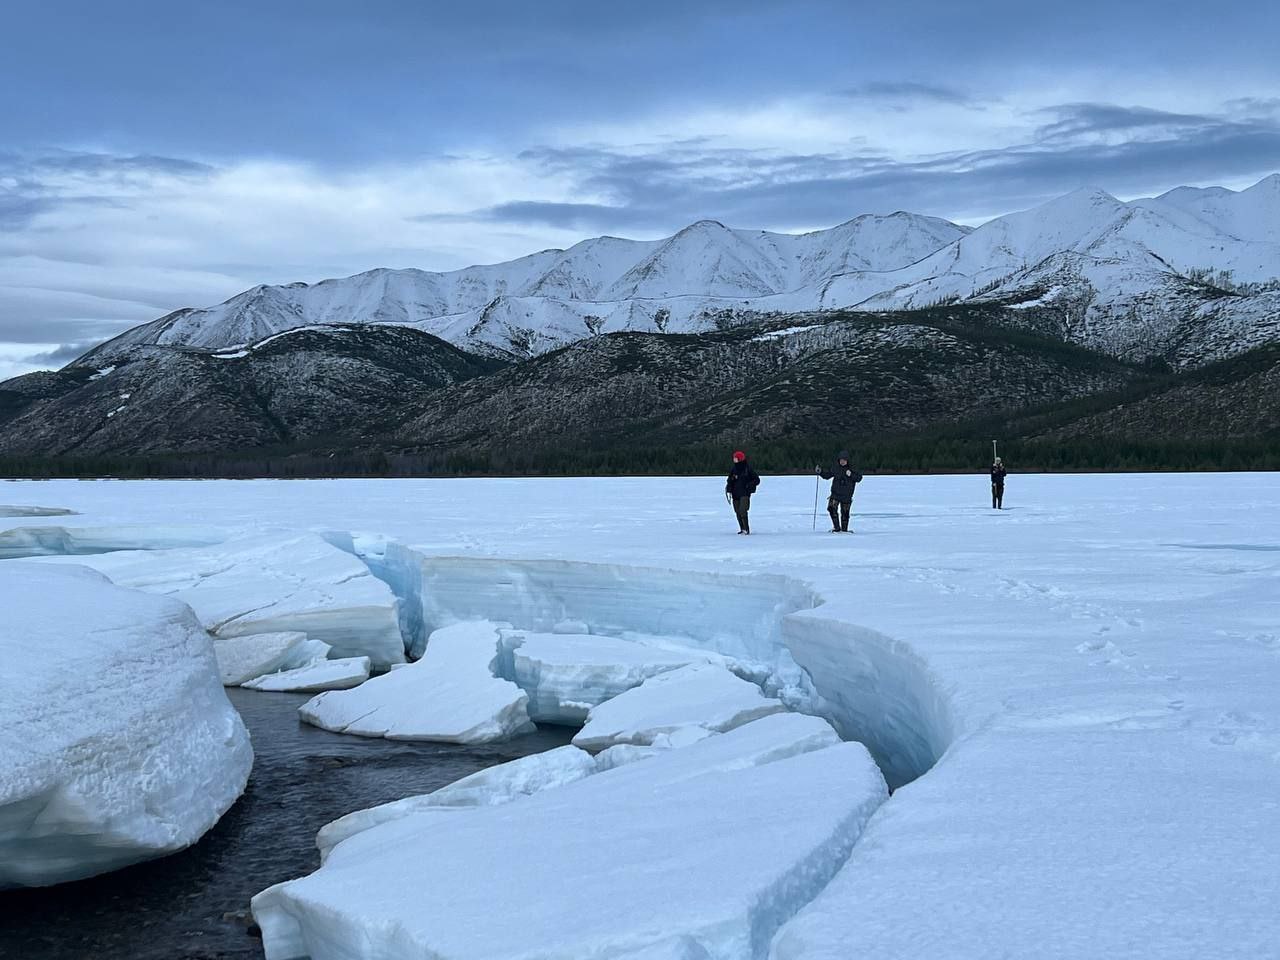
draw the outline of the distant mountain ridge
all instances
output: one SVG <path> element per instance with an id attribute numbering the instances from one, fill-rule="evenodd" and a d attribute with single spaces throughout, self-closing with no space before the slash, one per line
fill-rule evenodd
<path id="1" fill-rule="evenodd" d="M 213 308 L 180 310 L 129 331 L 86 355 L 79 364 L 106 364 L 144 344 L 214 350 L 235 348 L 296 327 L 356 323 L 408 325 L 468 349 L 509 357 L 530 357 L 599 333 L 627 331 L 696 332 L 716 329 L 738 318 L 826 309 L 904 310 L 944 303 L 992 303 L 1056 314 L 1059 336 L 1127 358 L 1138 358 L 1154 343 L 1174 363 L 1195 365 L 1271 340 L 1280 308 L 1280 175 L 1272 175 L 1248 190 L 1179 188 L 1156 198 L 1123 203 L 1099 190 L 1079 190 L 1034 209 L 995 219 L 975 229 L 909 213 L 859 217 L 831 229 L 796 235 L 730 229 L 715 221 L 698 221 L 665 240 L 633 241 L 604 236 L 504 263 L 447 272 L 377 269 L 345 279 L 252 288 Z"/>
<path id="2" fill-rule="evenodd" d="M 662 240 L 637 241 L 599 236 L 564 250 L 545 250 L 509 262 L 440 273 L 411 269 L 376 269 L 343 279 L 255 287 L 211 308 L 183 309 L 126 332 L 77 361 L 80 365 L 108 364 L 141 345 L 165 345 L 208 350 L 233 349 L 297 327 L 359 323 L 406 325 L 432 334 L 463 348 L 509 359 L 535 356 L 590 336 L 614 332 L 706 332 L 746 319 L 832 309 L 879 311 L 908 310 L 950 303 L 981 303 L 1034 312 L 1042 330 L 1125 359 L 1163 358 L 1186 367 L 1227 357 L 1272 340 L 1280 329 L 1280 173 L 1243 190 L 1179 187 L 1158 197 L 1123 202 L 1098 189 L 1080 189 L 1032 209 L 997 218 L 974 229 L 916 214 L 864 215 L 826 230 L 797 235 L 731 229 L 716 221 L 701 220 Z"/>
<path id="3" fill-rule="evenodd" d="M 358 322 L 412 325 L 464 347 L 521 356 L 534 355 L 598 332 L 654 328 L 665 305 L 672 332 L 709 328 L 696 319 L 700 311 L 729 308 L 816 285 L 847 269 L 893 270 L 909 264 L 968 232 L 967 228 L 934 218 L 899 213 L 886 216 L 863 216 L 828 230 L 796 235 L 730 229 L 715 221 L 698 221 L 665 240 L 636 241 L 602 237 L 583 241 L 566 250 L 547 250 L 506 263 L 447 272 L 377 269 L 340 280 L 255 287 L 213 308 L 180 310 L 127 332 L 89 354 L 93 362 L 109 361 L 136 345 L 173 345 L 215 350 L 247 344 L 297 326 Z"/>

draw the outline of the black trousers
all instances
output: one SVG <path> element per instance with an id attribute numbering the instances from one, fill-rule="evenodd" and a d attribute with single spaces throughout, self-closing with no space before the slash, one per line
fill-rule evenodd
<path id="1" fill-rule="evenodd" d="M 750 494 L 733 498 L 733 506 L 739 525 L 741 531 L 749 532 L 749 523 L 748 516 L 750 501 Z"/>
<path id="2" fill-rule="evenodd" d="M 1004 483 L 992 482 L 992 506 L 996 509 L 1002 509 L 1002 502 L 1004 490 Z"/>
<path id="3" fill-rule="evenodd" d="M 851 501 L 839 501 L 833 496 L 828 499 L 827 509 L 833 525 L 832 529 L 847 532 L 850 517 Z"/>

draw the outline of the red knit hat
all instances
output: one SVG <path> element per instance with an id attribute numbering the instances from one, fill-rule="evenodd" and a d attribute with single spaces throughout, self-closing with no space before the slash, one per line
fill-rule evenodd
<path id="1" fill-rule="evenodd" d="M 733 452 L 733 460 L 736 462 L 745 461 L 747 455 L 741 450 Z"/>

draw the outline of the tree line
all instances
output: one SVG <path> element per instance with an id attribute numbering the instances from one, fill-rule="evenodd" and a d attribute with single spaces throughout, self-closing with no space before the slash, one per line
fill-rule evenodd
<path id="1" fill-rule="evenodd" d="M 0 456 L 0 479 L 98 478 L 253 478 L 392 477 L 704 475 L 726 472 L 733 447 L 745 448 L 758 471 L 771 474 L 804 474 L 832 460 L 838 449 L 849 449 L 862 472 L 876 474 L 924 474 L 982 472 L 988 467 L 991 451 L 990 436 L 880 438 L 791 438 L 733 444 L 706 442 L 658 447 L 453 449 L 437 451 L 349 451 L 327 452 L 250 450 L 204 454 L 64 457 Z M 1001 440 L 1000 453 L 1013 472 L 1205 471 L 1280 470 L 1280 438 L 1240 440 L 1147 440 L 1117 437 L 1094 440 L 1049 441 L 1030 439 Z"/>

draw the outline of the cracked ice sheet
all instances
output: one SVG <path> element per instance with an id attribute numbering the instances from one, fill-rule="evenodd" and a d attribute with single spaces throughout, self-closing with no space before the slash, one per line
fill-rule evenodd
<path id="1" fill-rule="evenodd" d="M 428 810 L 453 809 L 481 806 L 497 806 L 584 778 L 597 772 L 601 767 L 590 753 L 567 744 L 545 752 L 516 759 L 472 774 L 428 794 L 413 796 L 353 812 L 326 824 L 317 834 L 317 844 L 323 863 L 332 848 L 348 838 L 378 825 Z"/>
<path id="2" fill-rule="evenodd" d="M 334 658 L 369 656 L 376 669 L 404 661 L 403 640 L 399 628 L 396 599 L 386 584 L 372 576 L 365 564 L 314 534 L 263 534 L 205 547 L 167 550 L 132 550 L 85 557 L 46 557 L 42 563 L 81 562 L 106 574 L 114 582 L 150 592 L 171 595 L 189 604 L 211 632 L 228 637 L 296 630 L 332 645 Z"/>
<path id="3" fill-rule="evenodd" d="M 617 696 L 656 675 L 691 663 L 705 662 L 714 656 L 687 647 L 655 648 L 626 640 L 604 636 L 503 630 L 503 648 L 510 651 L 512 670 L 510 677 L 530 695 L 530 716 L 536 721 L 570 725 L 583 723 L 590 707 Z"/>
<path id="4" fill-rule="evenodd" d="M 693 664 L 655 675 L 640 685 L 590 709 L 587 722 L 573 739 L 575 745 L 591 750 L 602 749 L 618 744 L 659 745 L 688 743 L 716 733 L 723 732 L 785 709 L 779 701 L 765 697 L 756 685 L 741 679 L 721 666 L 712 664 Z"/>
<path id="5" fill-rule="evenodd" d="M 483 743 L 506 739 L 535 729 L 527 714 L 527 695 L 512 682 L 495 677 L 490 666 L 498 657 L 498 629 L 492 624 L 481 621 L 462 623 L 432 632 L 421 660 L 372 679 L 353 689 L 322 693 L 299 708 L 300 716 L 307 722 L 332 731 L 371 737 L 463 743 Z"/>
<path id="6" fill-rule="evenodd" d="M 814 718 L 781 716 L 501 806 L 417 813 L 367 830 L 336 846 L 316 874 L 269 888 L 252 901 L 268 960 L 433 957 L 443 960 L 524 958 L 579 960 L 584 957 L 700 957 L 728 960 L 759 955 L 773 930 L 816 892 L 839 866 L 870 816 L 886 797 L 884 781 L 862 745 L 830 742 L 834 733 L 821 734 Z"/>
<path id="7" fill-rule="evenodd" d="M 572 744 L 482 770 L 433 792 L 353 812 L 324 826 L 316 838 L 323 860 L 335 844 L 379 824 L 427 810 L 499 805 L 660 755 L 663 751 L 654 748 L 619 745 L 593 756 Z M 728 770 L 771 762 L 789 756 L 833 746 L 841 741 L 832 727 L 821 718 L 780 712 L 741 727 L 696 751 L 697 767 L 685 763 L 649 767 L 628 776 L 635 789 L 647 789 L 652 778 L 670 783 L 682 775 L 701 774 L 713 769 Z"/>
<path id="8" fill-rule="evenodd" d="M 869 477 L 854 502 L 858 535 L 843 538 L 810 532 L 813 477 L 765 477 L 750 539 L 737 537 L 720 478 L 521 479 L 180 482 L 6 483 L 6 502 L 64 504 L 95 524 L 171 524 L 177 516 L 247 530 L 271 527 L 377 530 L 447 564 L 454 557 L 489 561 L 512 575 L 471 577 L 466 585 L 493 586 L 483 605 L 523 592 L 524 572 L 509 560 L 552 560 L 584 586 L 558 605 L 550 594 L 545 620 L 516 622 L 547 629 L 563 619 L 673 635 L 724 631 L 722 651 L 737 651 L 731 639 L 752 633 L 760 607 L 726 586 L 698 593 L 703 606 L 666 602 L 698 576 L 746 582 L 750 594 L 765 577 L 789 576 L 826 599 L 816 616 L 787 620 L 786 639 L 854 729 L 891 734 L 899 777 L 936 748 L 957 744 L 933 772 L 895 793 L 860 846 L 877 846 L 877 955 L 982 960 L 999 954 L 1003 927 L 1011 945 L 1034 943 L 1036 960 L 1080 960 L 1076 932 L 1091 930 L 1095 955 L 1113 960 L 1258 959 L 1280 942 L 1280 912 L 1265 902 L 1280 874 L 1280 830 L 1261 827 L 1280 789 L 1280 476 L 1274 473 L 1011 476 L 1002 513 L 992 511 L 985 476 Z M 1063 897 L 1063 873 L 1006 868 L 1040 850 L 1047 822 L 1088 869 Z M 1154 804 L 1178 836 L 1172 843 L 1132 829 Z M 1187 773 L 1174 803 L 1164 803 L 1170 780 L 1147 772 L 1166 768 Z M 1200 876 L 1196 898 L 1172 895 L 1169 877 Z M 615 577 L 590 579 L 577 564 L 616 565 Z M 1099 784 L 1098 802 L 1082 801 L 1073 784 Z M 965 882 L 983 864 L 981 883 Z M 753 639 L 749 655 L 767 657 Z"/>
<path id="9" fill-rule="evenodd" d="M 571 744 L 480 771 L 426 795 L 415 796 L 354 812 L 323 827 L 317 840 L 323 855 L 340 841 L 380 823 L 429 809 L 500 805 L 598 773 L 603 773 L 663 755 L 666 751 L 654 748 L 618 745 L 593 756 Z M 793 713 L 776 713 L 708 741 L 700 741 L 692 763 L 686 760 L 646 768 L 614 778 L 615 783 L 632 783 L 632 789 L 645 790 L 654 779 L 670 783 L 687 776 L 705 773 L 712 769 L 725 771 L 772 762 L 786 757 L 839 744 L 839 736 L 824 719 Z"/>
<path id="10" fill-rule="evenodd" d="M 200 839 L 242 792 L 253 760 L 247 732 L 222 689 L 209 638 L 187 607 L 173 600 L 121 589 L 89 569 L 7 562 L 0 567 L 0 817 L 0 886 L 51 884 L 91 876 L 179 850 Z"/>

